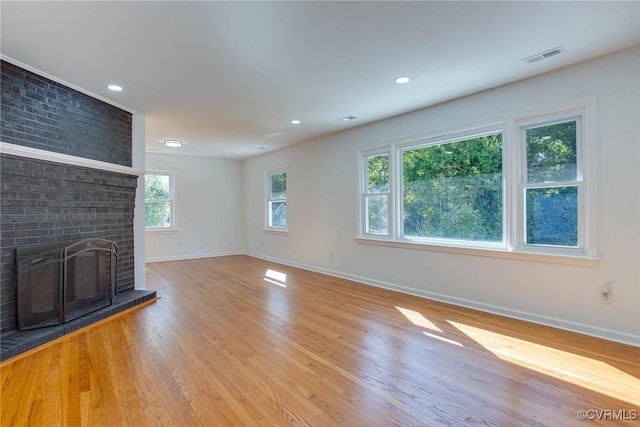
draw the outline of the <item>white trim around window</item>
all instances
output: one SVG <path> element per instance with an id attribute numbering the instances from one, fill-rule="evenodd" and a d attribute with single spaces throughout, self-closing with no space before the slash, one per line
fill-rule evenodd
<path id="1" fill-rule="evenodd" d="M 177 186 L 177 175 L 175 171 L 151 170 L 145 171 L 145 233 L 160 233 L 175 232 L 178 230 L 177 209 L 177 194 L 176 190 Z M 156 176 L 162 179 L 167 185 L 168 194 L 161 196 L 157 200 L 146 193 L 146 180 L 147 176 Z M 148 218 L 147 203 L 151 204 L 166 205 L 165 215 L 167 220 L 162 221 L 162 226 L 147 226 L 148 221 L 154 221 Z"/>
<path id="2" fill-rule="evenodd" d="M 288 179 L 287 167 L 279 167 L 265 172 L 265 219 L 264 230 L 272 232 L 283 233 L 288 232 L 287 209 Z"/>
<path id="3" fill-rule="evenodd" d="M 519 259 L 588 266 L 596 266 L 598 260 L 595 236 L 596 205 L 593 183 L 597 172 L 593 154 L 594 150 L 595 97 L 588 98 L 504 117 L 492 122 L 457 128 L 361 149 L 357 153 L 358 164 L 357 241 L 363 243 L 484 256 Z M 410 198 L 415 196 L 415 189 L 405 193 L 406 187 L 414 184 L 410 182 L 411 170 L 405 175 L 403 168 L 412 158 L 403 160 L 403 155 L 413 150 L 423 156 L 448 154 L 468 141 L 487 136 L 500 139 L 495 135 L 500 135 L 502 145 L 501 212 L 491 212 L 494 224 L 488 232 L 476 224 L 468 230 L 470 238 L 459 238 L 461 232 L 423 231 L 429 224 L 411 224 L 411 216 L 404 211 Z M 539 133 L 567 123 L 575 126 L 575 161 L 569 160 L 573 175 L 561 178 L 528 179 L 527 170 L 533 163 L 527 160 L 527 129 L 541 129 Z M 537 224 L 560 211 L 569 211 L 568 218 L 574 213 L 578 221 L 537 225 L 536 232 L 540 235 L 560 234 L 557 241 L 548 236 L 537 240 L 532 239 L 532 206 L 527 214 L 526 201 L 527 193 L 531 201 L 535 199 L 541 216 L 536 217 Z M 442 185 L 446 178 L 446 161 L 442 173 L 438 172 L 443 181 L 419 182 L 426 200 L 417 209 L 432 209 L 433 197 L 441 197 L 429 191 L 429 187 Z M 448 203 L 461 215 L 469 212 L 461 208 L 465 201 L 453 198 L 438 200 L 439 206 Z M 388 177 L 385 182 L 380 182 L 380 161 L 371 161 L 378 156 L 386 156 L 388 160 Z M 499 185 L 496 177 L 488 190 L 494 193 L 487 203 L 499 204 Z M 542 151 L 537 157 L 545 157 Z M 554 214 L 546 214 L 545 208 Z"/>
<path id="4" fill-rule="evenodd" d="M 587 146 L 587 138 L 591 134 L 586 129 L 587 122 L 586 113 L 586 107 L 573 109 L 517 120 L 515 124 L 517 131 L 517 142 L 519 172 L 517 192 L 515 229 L 522 230 L 516 237 L 515 247 L 521 252 L 550 253 L 583 256 L 595 251 L 595 247 L 587 227 L 589 222 L 587 213 L 591 198 L 588 192 L 588 186 L 591 176 L 591 170 L 593 166 L 587 167 L 586 160 L 586 153 L 592 150 Z M 577 219 L 575 226 L 575 240 L 569 243 L 537 243 L 529 241 L 527 221 L 528 216 L 527 207 L 527 194 L 535 192 L 560 191 L 560 189 L 571 189 L 567 192 L 575 193 L 575 212 Z M 528 176 L 529 167 L 527 158 L 528 142 L 527 131 L 531 130 L 567 126 L 575 126 L 575 165 L 571 165 L 571 177 L 532 178 Z M 558 213 L 548 210 L 547 215 L 554 215 Z"/>

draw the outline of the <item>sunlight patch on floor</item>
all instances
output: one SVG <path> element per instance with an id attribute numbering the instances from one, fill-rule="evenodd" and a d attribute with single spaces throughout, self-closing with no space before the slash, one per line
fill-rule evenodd
<path id="1" fill-rule="evenodd" d="M 422 333 L 428 337 L 436 339 L 459 347 L 464 347 L 463 344 L 453 340 L 424 331 Z"/>
<path id="2" fill-rule="evenodd" d="M 447 321 L 453 326 L 496 356 L 501 359 L 535 371 L 590 390 L 607 395 L 634 405 L 640 405 L 640 379 L 606 363 L 583 356 L 523 340 L 452 321 Z"/>
<path id="3" fill-rule="evenodd" d="M 284 273 L 269 269 L 268 269 L 265 274 L 264 280 L 270 283 L 283 287 L 287 288 L 286 281 L 288 276 Z"/>
<path id="4" fill-rule="evenodd" d="M 396 305 L 396 309 L 401 313 L 410 321 L 415 325 L 419 326 L 438 332 L 442 333 L 443 331 L 432 322 L 426 318 L 420 313 L 416 311 L 397 306 Z"/>
<path id="5" fill-rule="evenodd" d="M 432 322 L 420 313 L 416 311 L 397 306 L 396 305 L 396 309 L 401 313 L 410 321 L 415 325 L 425 328 L 438 333 L 443 334 L 444 332 Z M 425 331 L 422 331 L 424 335 L 430 338 L 436 339 L 456 346 L 463 347 L 461 343 L 437 334 Z"/>

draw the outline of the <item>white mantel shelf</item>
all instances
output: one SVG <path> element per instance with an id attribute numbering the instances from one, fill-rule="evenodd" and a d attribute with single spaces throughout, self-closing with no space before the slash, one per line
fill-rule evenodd
<path id="1" fill-rule="evenodd" d="M 69 155 L 7 143 L 0 141 L 0 154 L 14 155 L 34 159 L 48 161 L 75 166 L 86 167 L 106 171 L 131 175 L 138 176 L 144 175 L 144 170 L 137 169 L 130 167 Z"/>

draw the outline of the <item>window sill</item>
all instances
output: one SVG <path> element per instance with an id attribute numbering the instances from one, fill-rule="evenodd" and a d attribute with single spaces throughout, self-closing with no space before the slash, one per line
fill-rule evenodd
<path id="1" fill-rule="evenodd" d="M 598 257 L 587 255 L 572 255 L 534 252 L 517 251 L 502 249 L 479 248 L 439 245 L 427 243 L 403 242 L 361 237 L 356 237 L 356 243 L 409 249 L 430 251 L 474 256 L 478 256 L 548 263 L 569 265 L 585 267 L 596 267 L 599 261 Z"/>
<path id="2" fill-rule="evenodd" d="M 288 228 L 266 228 L 262 230 L 265 232 L 265 233 L 277 235 L 288 235 L 289 231 Z"/>
<path id="3" fill-rule="evenodd" d="M 145 234 L 166 234 L 177 233 L 179 230 L 176 228 L 155 228 L 153 229 L 145 229 Z"/>

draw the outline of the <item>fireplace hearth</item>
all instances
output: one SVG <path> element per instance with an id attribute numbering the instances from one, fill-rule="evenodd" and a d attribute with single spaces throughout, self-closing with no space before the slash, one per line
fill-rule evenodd
<path id="1" fill-rule="evenodd" d="M 118 290 L 116 299 L 117 248 L 114 242 L 101 239 L 88 239 L 73 243 L 17 247 L 16 256 L 16 280 L 18 288 L 17 299 L 18 329 L 0 333 L 0 362 L 13 358 L 63 336 L 143 304 L 154 302 L 156 298 L 156 291 L 130 289 Z"/>
<path id="2" fill-rule="evenodd" d="M 103 239 L 93 238 L 66 245 L 21 247 L 17 249 L 16 285 L 17 289 L 17 329 L 21 331 L 63 324 L 111 305 L 115 297 L 117 265 L 117 247 L 115 242 Z"/>

